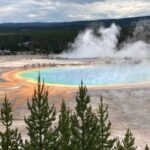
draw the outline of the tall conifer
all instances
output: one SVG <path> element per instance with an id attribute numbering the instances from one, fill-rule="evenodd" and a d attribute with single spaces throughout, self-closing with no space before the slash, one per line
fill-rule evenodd
<path id="1" fill-rule="evenodd" d="M 4 124 L 5 130 L 4 132 L 0 132 L 0 150 L 22 150 L 22 147 L 23 143 L 21 138 L 21 134 L 20 133 L 19 134 L 17 129 L 11 129 L 11 127 L 13 120 L 11 105 L 8 100 L 6 96 L 5 95 L 4 101 L 2 105 L 1 112 L 1 119 L 3 126 Z"/>
<path id="2" fill-rule="evenodd" d="M 67 109 L 67 108 L 64 101 L 62 101 L 62 102 L 59 118 L 57 131 L 58 137 L 57 135 L 58 139 L 57 138 L 58 142 L 58 148 L 56 149 L 61 150 L 68 150 L 70 149 L 70 145 L 71 131 L 70 113 L 69 109 Z"/>
<path id="3" fill-rule="evenodd" d="M 123 142 L 119 142 L 118 140 L 116 147 L 115 148 L 115 150 L 136 150 L 137 148 L 135 145 L 135 137 L 134 139 L 133 135 L 129 129 L 128 129 L 123 140 L 121 141 Z"/>
<path id="4" fill-rule="evenodd" d="M 116 141 L 116 139 L 111 137 L 111 123 L 108 119 L 108 105 L 105 107 L 103 103 L 103 98 L 101 95 L 100 99 L 100 103 L 97 115 L 98 121 L 98 127 L 97 142 L 97 149 L 100 150 L 111 150 L 113 148 Z"/>
<path id="5" fill-rule="evenodd" d="M 55 114 L 56 114 L 54 106 L 52 106 L 50 107 L 48 103 L 48 90 L 45 90 L 44 81 L 42 84 L 40 80 L 40 74 L 38 78 L 38 83 L 37 87 L 34 91 L 34 94 L 30 103 L 28 100 L 28 108 L 30 112 L 30 114 L 29 116 L 25 118 L 25 122 L 27 125 L 27 129 L 30 140 L 27 142 L 26 140 L 26 144 L 27 144 L 29 149 L 34 150 L 46 150 L 49 145 L 53 145 L 53 143 L 52 139 L 54 139 L 52 135 L 53 133 L 52 128 L 51 130 L 52 121 L 56 120 L 55 119 Z"/>
<path id="6" fill-rule="evenodd" d="M 75 109 L 76 112 L 73 114 L 72 114 L 71 118 L 72 126 L 71 124 L 72 133 L 71 146 L 72 150 L 94 150 L 96 149 L 95 144 L 97 130 L 96 132 L 96 124 L 97 122 L 95 114 L 92 111 L 92 109 L 90 105 L 89 107 L 90 100 L 90 96 L 87 95 L 87 90 L 86 86 L 83 85 L 83 82 L 81 82 L 81 84 L 79 87 L 79 91 L 76 96 L 76 101 L 77 103 Z"/>

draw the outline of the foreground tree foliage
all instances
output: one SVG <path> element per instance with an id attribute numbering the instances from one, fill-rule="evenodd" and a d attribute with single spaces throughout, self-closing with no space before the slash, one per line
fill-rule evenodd
<path id="1" fill-rule="evenodd" d="M 137 148 L 135 145 L 135 137 L 134 139 L 133 135 L 129 129 L 128 129 L 123 140 L 122 141 L 121 143 L 118 139 L 117 145 L 115 149 L 118 150 L 136 150 Z"/>
<path id="2" fill-rule="evenodd" d="M 145 147 L 145 150 L 149 150 L 149 148 L 147 144 Z"/>
<path id="3" fill-rule="evenodd" d="M 92 150 L 96 149 L 96 143 L 95 145 L 97 138 L 96 140 L 97 130 L 97 120 L 95 115 L 92 111 L 92 107 L 89 105 L 90 101 L 90 96 L 87 95 L 87 90 L 86 86 L 83 85 L 83 82 L 81 82 L 81 84 L 79 87 L 79 91 L 76 96 L 76 103 L 77 103 L 75 108 L 76 112 L 72 114 L 71 119 L 71 127 L 72 131 L 71 146 L 72 150 Z"/>
<path id="4" fill-rule="evenodd" d="M 54 106 L 50 107 L 48 103 L 48 92 L 49 91 L 45 90 L 44 84 L 45 83 L 41 84 L 40 77 L 39 75 L 38 79 L 38 83 L 37 87 L 34 91 L 34 94 L 32 98 L 32 102 L 30 103 L 28 100 L 28 108 L 30 112 L 30 114 L 29 116 L 25 118 L 25 122 L 27 125 L 27 129 L 30 140 L 27 142 L 26 140 L 26 145 L 27 145 L 26 149 L 37 150 L 44 150 L 50 146 L 51 146 L 50 142 L 52 142 L 51 139 L 51 134 L 53 134 L 53 132 L 51 128 L 52 122 L 54 119 L 55 121 L 55 116 L 56 112 Z M 50 137 L 50 141 L 49 139 Z"/>
<path id="5" fill-rule="evenodd" d="M 48 103 L 48 91 L 45 87 L 43 82 L 42 84 L 39 75 L 38 80 L 37 88 L 35 88 L 33 96 L 32 101 L 28 102 L 28 109 L 30 113 L 29 116 L 25 117 L 25 122 L 27 126 L 28 138 L 24 143 L 22 139 L 20 134 L 17 129 L 11 129 L 12 121 L 13 121 L 12 114 L 11 106 L 6 96 L 1 108 L 1 122 L 5 128 L 5 132 L 0 132 L 0 150 L 136 150 L 137 148 L 135 145 L 135 139 L 133 135 L 129 129 L 127 131 L 124 138 L 122 140 L 118 140 L 112 137 L 111 132 L 111 123 L 108 117 L 108 106 L 104 105 L 102 95 L 100 98 L 100 103 L 97 112 L 93 112 L 92 108 L 90 104 L 90 96 L 88 95 L 86 86 L 84 86 L 82 81 L 76 96 L 76 103 L 75 110 L 71 111 L 66 105 L 63 100 L 62 103 L 57 126 L 53 126 L 53 122 L 57 120 L 55 119 L 56 111 L 53 105 L 51 107 Z M 149 148 L 146 144 L 145 150 L 149 150 Z"/>
<path id="6" fill-rule="evenodd" d="M 60 150 L 69 150 L 70 148 L 71 131 L 70 113 L 69 108 L 68 110 L 64 101 L 62 101 L 62 102 L 59 118 L 57 132 L 57 142 L 58 146 L 57 149 Z"/>
<path id="7" fill-rule="evenodd" d="M 101 95 L 100 100 L 99 108 L 97 113 L 98 115 L 97 114 L 98 118 L 97 116 L 98 120 L 98 129 L 97 144 L 97 148 L 101 150 L 109 150 L 113 149 L 114 145 L 116 141 L 116 139 L 115 138 L 111 138 L 111 123 L 108 119 L 108 105 L 105 107 L 103 103 L 103 98 Z"/>
<path id="8" fill-rule="evenodd" d="M 11 104 L 8 101 L 7 97 L 5 96 L 3 104 L 1 110 L 1 119 L 2 123 L 5 128 L 5 130 L 2 134 L 2 132 L 0 132 L 0 150 L 22 150 L 23 142 L 21 138 L 21 134 L 18 131 L 18 129 L 12 129 L 10 128 L 12 124 L 13 119 L 12 114 Z"/>

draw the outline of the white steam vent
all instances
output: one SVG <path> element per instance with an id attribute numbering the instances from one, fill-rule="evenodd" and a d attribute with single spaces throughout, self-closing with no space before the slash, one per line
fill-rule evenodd
<path id="1" fill-rule="evenodd" d="M 94 33 L 94 29 L 87 29 L 83 32 L 78 35 L 73 44 L 72 44 L 70 49 L 60 55 L 61 57 L 70 58 L 87 58 L 106 57 L 123 57 L 142 58 L 149 58 L 150 56 L 150 45 L 146 43 L 143 41 L 139 40 L 132 42 L 129 40 L 125 43 L 123 44 L 122 48 L 118 49 L 117 48 L 118 41 L 118 37 L 120 33 L 120 27 L 119 27 L 114 24 L 113 24 L 108 28 L 101 27 L 98 29 L 98 33 L 100 36 L 95 35 Z"/>

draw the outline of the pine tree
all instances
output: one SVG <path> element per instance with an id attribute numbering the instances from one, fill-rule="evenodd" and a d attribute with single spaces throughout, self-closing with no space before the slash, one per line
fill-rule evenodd
<path id="1" fill-rule="evenodd" d="M 21 138 L 21 134 L 20 133 L 19 134 L 17 129 L 12 129 L 10 128 L 12 124 L 13 120 L 11 105 L 8 100 L 6 96 L 5 95 L 4 101 L 2 105 L 1 112 L 1 119 L 2 123 L 5 127 L 5 131 L 4 133 L 0 132 L 0 150 L 22 150 L 22 148 L 23 142 Z"/>
<path id="2" fill-rule="evenodd" d="M 81 82 L 81 84 L 79 87 L 79 91 L 76 96 L 76 100 L 77 104 L 75 108 L 76 112 L 71 115 L 71 128 L 72 132 L 71 147 L 72 150 L 95 150 L 96 146 L 95 148 L 96 134 L 97 134 L 96 125 L 97 122 L 95 114 L 92 111 L 92 109 L 90 105 L 89 107 L 90 100 L 90 96 L 87 95 L 87 90 L 86 86 L 83 85 L 83 82 Z"/>
<path id="3" fill-rule="evenodd" d="M 37 150 L 44 150 L 48 149 L 47 147 L 53 144 L 52 138 L 53 139 L 54 139 L 52 135 L 53 133 L 52 129 L 51 128 L 52 123 L 55 119 L 55 116 L 56 112 L 54 106 L 54 105 L 50 107 L 48 103 L 48 90 L 45 90 L 44 82 L 42 83 L 41 84 L 40 76 L 40 74 L 38 78 L 38 83 L 37 87 L 34 91 L 31 104 L 28 100 L 28 108 L 30 112 L 30 114 L 29 116 L 25 118 L 25 122 L 27 125 L 28 134 L 30 139 L 30 141 L 26 141 L 27 146 L 28 145 L 26 149 Z"/>
<path id="4" fill-rule="evenodd" d="M 122 143 L 121 144 L 118 140 L 118 143 L 115 148 L 115 150 L 136 150 L 137 148 L 135 145 L 135 137 L 134 139 L 133 135 L 129 129 L 128 129 L 123 140 L 122 139 Z"/>
<path id="5" fill-rule="evenodd" d="M 70 113 L 69 109 L 67 109 L 64 101 L 62 101 L 62 102 L 59 118 L 57 133 L 58 131 L 57 135 L 58 134 L 57 138 L 58 136 L 58 148 L 56 149 L 61 150 L 68 150 L 70 149 L 70 145 L 71 131 L 71 126 L 70 117 Z"/>
<path id="6" fill-rule="evenodd" d="M 149 148 L 147 144 L 145 147 L 145 150 L 149 150 Z"/>
<path id="7" fill-rule="evenodd" d="M 114 150 L 124 150 L 124 149 L 121 144 L 119 140 L 117 140 L 116 145 L 114 148 Z"/>
<path id="8" fill-rule="evenodd" d="M 98 125 L 99 131 L 98 129 L 97 145 L 97 149 L 100 150 L 111 150 L 113 148 L 116 141 L 116 139 L 115 138 L 111 138 L 111 123 L 108 119 L 108 105 L 105 107 L 103 103 L 103 98 L 101 95 L 100 99 L 100 103 L 97 115 L 98 121 Z"/>
<path id="9" fill-rule="evenodd" d="M 135 145 L 135 137 L 134 139 L 133 135 L 129 129 L 128 129 L 122 142 L 123 144 L 123 146 L 124 150 L 130 150 L 128 149 L 132 150 L 136 150 L 137 148 Z"/>

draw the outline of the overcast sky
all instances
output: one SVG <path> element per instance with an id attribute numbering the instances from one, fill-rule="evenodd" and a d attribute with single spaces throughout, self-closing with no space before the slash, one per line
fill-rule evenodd
<path id="1" fill-rule="evenodd" d="M 0 22 L 40 22 L 59 22 L 66 21 L 87 20 L 101 19 L 114 18 L 121 18 L 125 17 L 142 16 L 150 15 L 150 0 L 0 0 Z"/>

